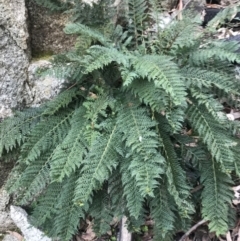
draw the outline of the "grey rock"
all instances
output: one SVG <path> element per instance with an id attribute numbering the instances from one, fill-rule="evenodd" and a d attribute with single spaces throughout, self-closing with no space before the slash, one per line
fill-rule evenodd
<path id="1" fill-rule="evenodd" d="M 10 230 L 16 228 L 16 227 L 12 219 L 11 218 L 9 213 L 7 209 L 8 206 L 10 201 L 10 198 L 7 192 L 3 189 L 4 188 L 0 189 L 0 232 L 4 232 L 8 230 Z"/>
<path id="2" fill-rule="evenodd" d="M 9 213 L 7 212 L 0 211 L 0 232 L 4 232 L 8 230 L 11 230 L 16 228 L 16 226 L 12 220 Z"/>
<path id="3" fill-rule="evenodd" d="M 5 211 L 7 206 L 9 203 L 10 199 L 9 195 L 6 190 L 2 189 L 0 191 L 0 211 Z"/>
<path id="4" fill-rule="evenodd" d="M 2 241 L 19 241 L 17 238 L 11 235 L 6 235 Z"/>
<path id="5" fill-rule="evenodd" d="M 33 98 L 32 101 L 29 106 L 33 107 L 37 107 L 38 106 L 42 103 L 53 98 L 54 97 L 58 94 L 61 88 L 64 81 L 63 79 L 59 79 L 53 76 L 42 76 L 42 77 L 37 74 L 38 71 L 43 69 L 46 68 L 51 68 L 51 62 L 50 62 L 46 60 L 37 60 L 39 61 L 34 61 L 30 64 L 28 69 L 29 83 L 31 90 L 30 89 Z"/>
<path id="6" fill-rule="evenodd" d="M 30 21 L 29 22 L 29 29 L 31 37 L 31 44 L 33 55 L 37 57 L 45 55 L 60 53 L 70 49 L 75 45 L 76 36 L 65 35 L 63 29 L 68 21 L 69 23 L 69 15 L 60 13 L 52 12 L 45 8 L 37 4 L 35 0 L 28 0 L 27 5 L 29 16 Z"/>
<path id="7" fill-rule="evenodd" d="M 191 10 L 196 13 L 198 12 L 202 12 L 200 11 L 204 10 L 205 4 L 206 6 L 206 1 L 204 0 L 190 0 L 192 1 L 187 0 L 183 0 L 183 4 L 185 7 L 185 9 L 187 9 Z"/>
<path id="8" fill-rule="evenodd" d="M 13 1 L 0 0 L 0 69 L 0 118 L 3 118 L 11 113 L 11 108 L 17 108 L 25 103 L 26 96 L 24 96 L 24 89 L 27 82 L 27 70 L 29 62 L 28 58 L 29 54 L 28 49 L 28 42 L 27 19 L 25 4 L 25 0 L 11 0 Z"/>
<path id="9" fill-rule="evenodd" d="M 38 229 L 32 226 L 28 221 L 27 215 L 26 211 L 19 207 L 15 206 L 11 206 L 10 209 L 10 213 L 11 217 L 16 225 L 21 231 L 24 237 L 24 240 L 29 241 L 49 241 L 53 240 L 51 239 L 44 235 L 45 234 Z"/>

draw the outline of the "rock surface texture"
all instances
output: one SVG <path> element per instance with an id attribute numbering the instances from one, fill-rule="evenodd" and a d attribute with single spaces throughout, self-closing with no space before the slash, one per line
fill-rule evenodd
<path id="1" fill-rule="evenodd" d="M 35 61 L 30 65 L 31 52 L 43 54 L 49 53 L 54 54 L 67 50 L 74 45 L 75 38 L 66 36 L 63 31 L 64 26 L 68 20 L 67 16 L 63 16 L 59 14 L 51 14 L 45 9 L 37 5 L 32 0 L 28 0 L 26 5 L 24 0 L 0 0 L 0 120 L 5 117 L 11 115 L 11 109 L 17 109 L 25 107 L 33 106 L 51 98 L 57 93 L 60 86 L 57 82 L 55 78 L 46 77 L 46 79 L 40 78 L 36 82 L 37 77 L 32 74 L 38 66 L 42 67 L 44 61 Z M 44 83 L 40 83 L 42 80 Z M 31 37 L 29 35 L 30 31 Z"/>
<path id="2" fill-rule="evenodd" d="M 8 211 L 8 207 L 10 200 L 10 198 L 8 194 L 4 189 L 0 189 L 0 232 L 5 232 L 7 230 L 15 229 L 16 227 L 10 216 L 9 212 Z"/>
<path id="3" fill-rule="evenodd" d="M 66 35 L 63 30 L 67 22 L 69 22 L 68 15 L 59 13 L 52 13 L 45 8 L 40 6 L 33 0 L 28 0 L 27 5 L 29 17 L 29 30 L 31 38 L 31 47 L 33 56 L 37 57 L 45 55 L 54 54 L 68 50 L 73 46 L 76 38 L 72 36 Z"/>
<path id="4" fill-rule="evenodd" d="M 53 240 L 44 235 L 44 233 L 32 226 L 28 221 L 27 216 L 28 216 L 26 212 L 22 208 L 14 206 L 11 206 L 10 209 L 10 213 L 11 217 L 14 221 L 14 222 L 21 231 L 24 237 L 24 240 L 27 241 L 50 241 Z"/>
<path id="5" fill-rule="evenodd" d="M 23 105 L 27 101 L 27 97 L 25 95 L 25 86 L 27 83 L 27 71 L 29 63 L 28 39 L 27 20 L 27 14 L 24 0 L 14 0 L 8 1 L 4 0 L 0 0 L 0 118 L 3 118 L 11 113 L 11 108 L 17 108 Z"/>
<path id="6" fill-rule="evenodd" d="M 58 94 L 64 81 L 56 78 L 53 76 L 45 76 L 43 77 L 39 76 L 38 71 L 44 68 L 51 68 L 51 64 L 49 61 L 45 60 L 38 60 L 36 61 L 32 61 L 29 66 L 28 71 L 28 77 L 30 89 L 30 93 L 32 97 L 32 101 L 30 104 L 31 107 L 36 107 L 40 105 L 42 103 L 46 101 L 51 99 Z"/>
<path id="7" fill-rule="evenodd" d="M 6 235 L 3 240 L 4 241 L 18 241 L 20 240 L 16 238 L 11 235 Z"/>

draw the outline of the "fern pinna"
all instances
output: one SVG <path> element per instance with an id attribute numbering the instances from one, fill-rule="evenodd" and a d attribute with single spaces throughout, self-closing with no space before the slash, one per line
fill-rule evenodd
<path id="1" fill-rule="evenodd" d="M 174 21 L 167 27 L 154 32 L 150 31 L 156 22 L 149 13 L 154 5 L 153 1 L 147 4 L 146 0 L 130 0 L 124 16 L 125 26 L 106 24 L 97 30 L 88 27 L 81 22 L 70 23 L 65 29 L 66 34 L 79 34 L 75 49 L 68 53 L 55 56 L 51 72 L 66 79 L 66 88 L 55 99 L 39 108 L 16 113 L 14 117 L 4 120 L 0 125 L 0 152 L 3 157 L 15 150 L 18 154 L 18 160 L 8 183 L 10 193 L 18 193 L 18 205 L 32 205 L 33 209 L 32 215 L 34 224 L 43 229 L 49 235 L 67 241 L 77 232 L 81 221 L 90 215 L 93 219 L 96 234 L 100 235 L 108 231 L 112 220 L 119 220 L 123 215 L 128 217 L 130 227 L 144 224 L 146 215 L 150 215 L 154 220 L 154 240 L 172 241 L 176 231 L 188 229 L 195 218 L 194 211 L 200 209 L 202 218 L 209 223 L 209 229 L 219 235 L 227 231 L 230 224 L 228 212 L 231 208 L 233 176 L 240 175 L 238 169 L 240 165 L 238 156 L 239 140 L 235 135 L 240 127 L 227 119 L 223 111 L 223 104 L 238 108 L 239 84 L 235 77 L 233 62 L 239 62 L 239 56 L 234 52 L 238 46 L 235 42 L 216 41 L 210 38 L 207 29 L 199 32 L 198 21 L 187 16 L 181 21 Z M 191 191 L 198 185 L 204 186 L 196 193 Z"/>

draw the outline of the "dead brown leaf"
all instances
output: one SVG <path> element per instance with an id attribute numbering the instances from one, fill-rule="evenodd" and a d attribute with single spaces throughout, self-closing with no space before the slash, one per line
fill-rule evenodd
<path id="1" fill-rule="evenodd" d="M 96 235 L 93 230 L 92 227 L 92 221 L 91 223 L 88 219 L 87 222 L 88 226 L 86 232 L 81 235 L 81 239 L 78 241 L 93 241 L 96 236 Z"/>

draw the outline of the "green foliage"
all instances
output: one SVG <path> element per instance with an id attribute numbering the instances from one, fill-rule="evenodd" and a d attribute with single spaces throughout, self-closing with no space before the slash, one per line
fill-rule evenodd
<path id="1" fill-rule="evenodd" d="M 228 219 L 229 205 L 225 205 L 231 203 L 232 193 L 230 186 L 232 183 L 230 176 L 226 174 L 221 171 L 217 162 L 213 159 L 209 158 L 209 160 L 201 163 L 201 169 L 205 171 L 201 176 L 202 182 L 204 185 L 204 189 L 202 193 L 202 214 L 206 220 L 212 220 L 209 224 L 210 230 L 216 230 L 216 234 L 218 235 L 225 232 L 228 228 Z M 222 207 L 221 210 L 215 207 Z"/>
<path id="2" fill-rule="evenodd" d="M 232 195 L 231 188 L 233 175 L 240 176 L 239 165 L 239 140 L 235 135 L 239 130 L 239 125 L 229 121 L 223 111 L 223 99 L 230 107 L 238 105 L 240 89 L 231 62 L 238 61 L 239 57 L 234 51 L 239 47 L 234 43 L 213 40 L 206 38 L 208 30 L 201 34 L 198 29 L 198 22 L 184 14 L 183 21 L 174 21 L 165 29 L 158 28 L 157 32 L 152 31 L 153 25 L 158 23 L 159 5 L 153 1 L 130 0 L 128 5 L 124 2 L 126 9 L 122 26 L 111 22 L 111 8 L 106 7 L 107 2 L 102 1 L 91 9 L 80 2 L 70 10 L 80 14 L 86 10 L 95 12 L 103 11 L 105 15 L 89 27 L 86 12 L 85 18 L 68 25 L 65 29 L 65 33 L 78 35 L 76 48 L 68 53 L 55 56 L 51 72 L 66 79 L 66 87 L 55 99 L 39 108 L 16 113 L 13 118 L 9 118 L 0 123 L 0 153 L 3 157 L 15 150 L 18 154 L 18 161 L 8 185 L 11 193 L 18 193 L 18 203 L 25 206 L 31 203 L 34 209 L 32 215 L 34 223 L 46 231 L 48 235 L 67 241 L 77 232 L 81 221 L 90 215 L 93 219 L 95 232 L 100 235 L 110 230 L 110 223 L 114 220 L 118 220 L 124 215 L 128 217 L 129 225 L 133 229 L 144 223 L 144 218 L 149 212 L 154 220 L 154 240 L 173 240 L 174 233 L 178 230 L 186 230 L 194 217 L 194 209 L 201 210 L 201 217 L 209 223 L 209 229 L 218 235 L 225 233 L 233 221 L 228 216 Z M 201 200 L 197 200 L 191 190 L 198 184 L 205 186 L 200 192 Z M 64 1 L 71 5 L 76 1 Z"/>
<path id="3" fill-rule="evenodd" d="M 176 211 L 176 205 L 173 201 L 168 191 L 165 187 L 166 183 L 162 181 L 158 188 L 155 191 L 155 198 L 151 201 L 150 205 L 151 209 L 150 209 L 156 224 L 154 227 L 154 234 L 155 232 L 154 240 L 159 240 L 159 238 L 163 238 L 161 240 L 171 241 L 175 230 L 174 223 L 175 222 L 177 217 L 176 216 L 174 212 Z"/>

